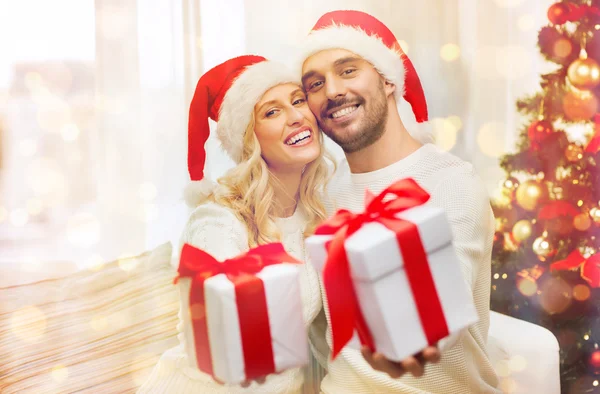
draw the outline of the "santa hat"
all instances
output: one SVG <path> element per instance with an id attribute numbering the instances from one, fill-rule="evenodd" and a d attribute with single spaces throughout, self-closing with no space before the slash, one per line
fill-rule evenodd
<path id="1" fill-rule="evenodd" d="M 328 12 L 319 19 L 302 45 L 302 53 L 301 64 L 312 55 L 327 49 L 346 49 L 360 56 L 372 64 L 379 73 L 387 80 L 396 86 L 395 95 L 396 101 L 399 105 L 402 96 L 411 105 L 416 121 L 420 123 L 428 120 L 427 104 L 420 80 L 412 63 L 403 51 L 394 35 L 387 26 L 373 16 L 360 11 L 344 10 Z"/>
<path id="2" fill-rule="evenodd" d="M 214 183 L 205 178 L 204 170 L 206 158 L 205 144 L 210 134 L 209 118 L 217 122 L 217 135 L 224 149 L 237 165 L 242 159 L 244 134 L 250 122 L 255 105 L 268 90 L 277 85 L 287 83 L 300 83 L 300 78 L 283 65 L 266 59 L 260 56 L 247 55 L 234 58 L 218 65 L 207 72 L 199 79 L 190 107 L 188 129 L 188 169 L 191 181 L 185 191 L 185 199 L 189 206 L 195 206 L 213 190 Z"/>

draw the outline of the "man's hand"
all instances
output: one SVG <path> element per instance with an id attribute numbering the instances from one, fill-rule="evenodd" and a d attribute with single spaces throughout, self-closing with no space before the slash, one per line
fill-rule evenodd
<path id="1" fill-rule="evenodd" d="M 252 382 L 256 382 L 259 384 L 264 384 L 266 381 L 266 376 L 264 376 L 262 377 L 250 380 L 246 380 L 241 383 L 240 382 L 240 386 L 246 388 L 250 386 Z M 213 380 L 220 385 L 224 385 L 225 384 L 221 381 L 213 377 Z"/>
<path id="2" fill-rule="evenodd" d="M 408 357 L 400 362 L 396 362 L 389 360 L 383 355 L 377 352 L 373 353 L 368 347 L 363 346 L 361 350 L 363 356 L 373 369 L 386 373 L 392 378 L 399 378 L 407 372 L 411 373 L 413 376 L 418 377 L 422 376 L 424 372 L 424 365 L 428 362 L 437 363 L 440 359 L 440 352 L 438 348 L 434 346 L 425 348 L 422 352 L 414 356 Z"/>

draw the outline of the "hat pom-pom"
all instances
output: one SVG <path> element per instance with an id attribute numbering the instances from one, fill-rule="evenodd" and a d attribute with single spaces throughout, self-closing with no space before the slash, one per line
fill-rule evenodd
<path id="1" fill-rule="evenodd" d="M 184 192 L 184 198 L 186 203 L 189 207 L 194 208 L 203 203 L 214 190 L 218 184 L 208 179 L 205 178 L 200 181 L 192 181 L 185 187 Z"/>

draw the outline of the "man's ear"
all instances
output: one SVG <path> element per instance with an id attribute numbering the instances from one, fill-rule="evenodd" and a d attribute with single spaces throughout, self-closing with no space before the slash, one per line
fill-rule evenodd
<path id="1" fill-rule="evenodd" d="M 387 97 L 393 95 L 396 89 L 396 85 L 386 80 L 384 82 L 384 89 Z"/>

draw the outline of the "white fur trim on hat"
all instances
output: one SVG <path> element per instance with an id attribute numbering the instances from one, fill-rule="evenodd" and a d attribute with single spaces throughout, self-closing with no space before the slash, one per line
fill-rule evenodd
<path id="1" fill-rule="evenodd" d="M 268 90 L 280 84 L 293 83 L 300 85 L 300 75 L 292 72 L 285 65 L 271 61 L 264 61 L 247 67 L 244 72 L 239 75 L 225 94 L 219 113 L 219 120 L 217 126 L 217 135 L 224 149 L 236 163 L 240 163 L 243 150 L 243 140 L 245 132 L 250 122 L 255 105 Z"/>
<path id="2" fill-rule="evenodd" d="M 397 102 L 401 99 L 404 94 L 405 69 L 400 53 L 393 49 L 387 47 L 377 35 L 369 35 L 362 29 L 344 25 L 333 25 L 329 27 L 313 31 L 306 38 L 301 48 L 302 55 L 298 63 L 301 68 L 306 59 L 315 54 L 321 51 L 329 49 L 344 49 L 354 53 L 360 56 L 372 64 L 379 73 L 387 80 L 396 86 L 395 97 Z"/>
<path id="3" fill-rule="evenodd" d="M 205 178 L 199 181 L 191 181 L 184 189 L 184 199 L 186 203 L 189 207 L 195 208 L 196 207 L 206 200 L 207 197 L 213 192 L 217 185 L 217 184 L 209 179 Z"/>

